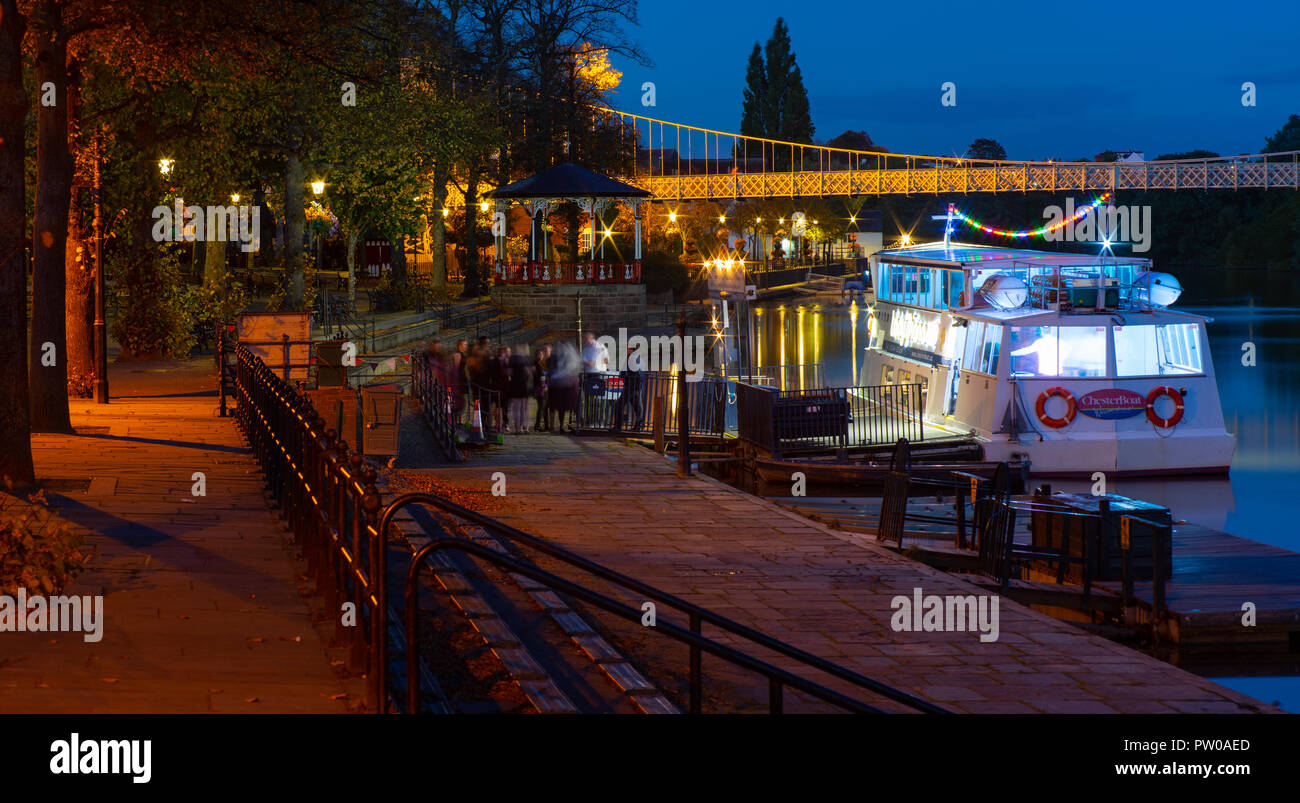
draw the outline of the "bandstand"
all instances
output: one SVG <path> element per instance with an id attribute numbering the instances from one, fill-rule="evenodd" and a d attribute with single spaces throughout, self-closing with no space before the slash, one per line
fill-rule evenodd
<path id="1" fill-rule="evenodd" d="M 506 226 L 496 227 L 494 276 L 496 285 L 598 284 L 641 284 L 642 209 L 652 194 L 648 191 L 570 163 L 567 163 L 486 193 L 494 201 L 498 221 L 508 219 L 510 206 L 517 202 L 527 211 L 531 222 L 528 260 L 513 264 L 506 254 Z M 551 210 L 566 202 L 575 203 L 587 214 L 592 246 L 588 261 L 563 262 L 549 259 L 549 240 L 545 222 Z M 631 207 L 635 222 L 634 249 L 631 261 L 620 255 L 604 256 L 604 239 L 597 230 L 596 222 L 609 206 L 622 203 Z"/>

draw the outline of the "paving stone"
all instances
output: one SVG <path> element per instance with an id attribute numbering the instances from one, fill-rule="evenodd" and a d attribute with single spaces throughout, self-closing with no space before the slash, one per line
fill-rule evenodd
<path id="1" fill-rule="evenodd" d="M 601 663 L 602 670 L 607 673 L 610 677 L 621 690 L 628 694 L 653 693 L 659 691 L 632 666 L 625 662 Z"/>
<path id="2" fill-rule="evenodd" d="M 525 680 L 518 683 L 529 700 L 539 712 L 544 714 L 565 713 L 577 713 L 577 707 L 549 680 Z"/>

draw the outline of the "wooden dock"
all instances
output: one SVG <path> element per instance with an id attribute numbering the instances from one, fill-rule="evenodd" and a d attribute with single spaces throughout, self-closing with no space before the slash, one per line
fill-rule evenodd
<path id="1" fill-rule="evenodd" d="M 1300 651 L 1300 553 L 1190 523 L 1176 521 L 1173 530 L 1173 574 L 1165 589 L 1167 614 L 1159 624 L 1160 637 L 1176 644 L 1180 651 L 1220 651 L 1226 648 L 1282 653 Z M 1095 581 L 1086 607 L 1080 586 L 1060 585 L 1036 576 L 1012 583 L 1007 596 L 1063 618 L 1076 619 L 1084 611 L 1091 620 L 1122 609 L 1120 581 Z M 942 524 L 908 521 L 900 552 L 945 571 L 976 572 L 976 552 L 957 548 L 954 528 Z M 859 498 L 782 498 L 771 500 L 792 511 L 836 529 L 863 534 L 875 534 L 880 500 Z M 1130 624 L 1140 625 L 1152 622 L 1153 584 L 1146 580 L 1133 583 L 1137 607 L 1130 614 Z M 954 503 L 914 497 L 908 501 L 908 514 L 955 517 Z M 1017 516 L 1015 543 L 1030 544 L 1029 515 Z M 1254 625 L 1245 625 L 1248 603 L 1254 607 Z M 1029 501 L 1029 496 L 1016 496 L 1015 501 Z"/>

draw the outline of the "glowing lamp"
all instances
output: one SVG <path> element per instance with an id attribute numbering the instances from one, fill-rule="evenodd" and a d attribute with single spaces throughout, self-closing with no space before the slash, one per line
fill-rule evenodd
<path id="1" fill-rule="evenodd" d="M 230 195 L 232 203 L 238 204 L 241 196 L 237 193 Z"/>
<path id="2" fill-rule="evenodd" d="M 325 182 L 320 180 L 311 182 L 312 193 L 318 196 L 324 193 L 325 186 Z"/>
<path id="3" fill-rule="evenodd" d="M 170 175 L 173 169 L 175 160 L 166 158 L 159 159 L 159 168 L 162 175 Z"/>

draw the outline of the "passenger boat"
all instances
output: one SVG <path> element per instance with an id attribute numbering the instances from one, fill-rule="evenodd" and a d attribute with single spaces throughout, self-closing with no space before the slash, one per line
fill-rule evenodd
<path id="1" fill-rule="evenodd" d="M 938 242 L 890 249 L 871 255 L 870 270 L 876 301 L 868 310 L 868 340 L 860 374 L 865 384 L 920 386 L 926 429 L 948 435 L 970 434 L 982 444 L 985 461 L 1030 461 L 1035 476 L 1149 475 L 1227 472 L 1235 449 L 1235 437 L 1226 431 L 1206 333 L 1207 318 L 1170 308 L 1182 290 L 1173 276 L 1153 271 L 1150 259 L 1076 254 Z"/>

